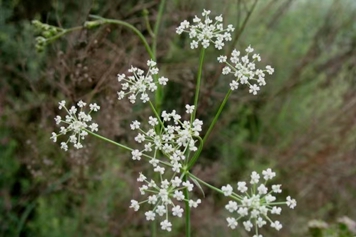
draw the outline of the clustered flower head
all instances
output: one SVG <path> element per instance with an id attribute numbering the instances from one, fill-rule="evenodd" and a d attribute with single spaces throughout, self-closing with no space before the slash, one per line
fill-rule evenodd
<path id="1" fill-rule="evenodd" d="M 64 109 L 67 113 L 64 119 L 58 115 L 55 118 L 56 124 L 58 125 L 62 124 L 59 133 L 52 132 L 51 138 L 55 143 L 58 137 L 70 133 L 69 137 L 66 142 L 61 142 L 61 148 L 67 151 L 68 149 L 68 143 L 72 143 L 74 147 L 78 149 L 83 148 L 81 141 L 85 139 L 88 134 L 88 130 L 94 132 L 98 131 L 98 124 L 92 122 L 91 111 L 97 111 L 101 108 L 96 103 L 92 104 L 89 104 L 90 111 L 86 114 L 83 110 L 87 105 L 85 102 L 81 101 L 78 102 L 77 105 L 79 109 L 75 106 L 73 106 L 68 110 L 66 106 L 65 107 L 66 102 L 62 100 L 59 104 L 59 110 Z"/>
<path id="2" fill-rule="evenodd" d="M 169 214 L 171 211 L 171 215 L 180 218 L 182 217 L 184 210 L 182 206 L 182 202 L 187 201 L 190 207 L 196 208 L 201 202 L 201 199 L 194 200 L 190 199 L 186 199 L 182 191 L 186 188 L 189 192 L 193 191 L 194 185 L 188 180 L 184 182 L 182 176 L 174 174 L 169 179 L 163 178 L 165 176 L 161 175 L 160 176 L 158 185 L 153 179 L 146 179 L 148 178 L 141 173 L 136 181 L 143 183 L 141 187 L 139 188 L 141 195 L 148 195 L 147 199 L 143 201 L 139 202 L 135 200 L 131 200 L 130 208 L 132 208 L 136 211 L 138 211 L 141 204 L 146 203 L 150 204 L 152 208 L 145 212 L 146 220 L 151 221 L 155 220 L 157 216 L 164 216 L 162 221 L 160 223 L 162 230 L 171 231 L 172 224 L 169 220 Z"/>
<path id="3" fill-rule="evenodd" d="M 118 74 L 118 80 L 122 86 L 122 91 L 117 92 L 119 100 L 123 99 L 126 95 L 129 95 L 128 98 L 131 103 L 135 103 L 138 95 L 140 94 L 140 99 L 145 103 L 150 100 L 149 95 L 148 97 L 147 91 L 153 92 L 157 90 L 157 83 L 152 76 L 158 74 L 159 70 L 156 66 L 156 62 L 152 60 L 148 60 L 147 65 L 149 68 L 145 75 L 144 71 L 136 67 L 131 66 L 131 67 L 128 71 L 134 75 L 128 76 L 124 74 Z M 169 79 L 161 76 L 158 80 L 158 84 L 162 85 L 166 85 Z"/>
<path id="4" fill-rule="evenodd" d="M 271 66 L 266 66 L 265 70 L 256 69 L 255 61 L 261 61 L 261 58 L 259 54 L 253 54 L 251 61 L 250 54 L 255 50 L 249 46 L 246 49 L 247 54 L 241 57 L 240 56 L 240 51 L 235 50 L 234 49 L 228 62 L 227 56 L 219 56 L 217 60 L 221 63 L 225 63 L 227 65 L 222 69 L 222 74 L 225 75 L 231 74 L 235 77 L 230 84 L 231 91 L 238 89 L 239 84 L 247 84 L 249 87 L 249 92 L 256 95 L 260 89 L 260 86 L 266 85 L 265 78 L 265 71 L 269 74 L 273 74 L 274 70 Z M 253 83 L 254 81 L 258 84 Z"/>
<path id="5" fill-rule="evenodd" d="M 192 49 L 198 48 L 198 45 L 201 44 L 204 48 L 208 48 L 211 43 L 214 44 L 215 48 L 221 50 L 224 45 L 224 41 L 231 41 L 232 39 L 231 34 L 234 30 L 234 28 L 230 23 L 225 30 L 222 23 L 224 18 L 220 15 L 215 17 L 215 22 L 209 17 L 210 11 L 205 9 L 202 14 L 205 19 L 198 18 L 200 17 L 195 16 L 193 20 L 193 25 L 185 19 L 176 30 L 176 34 L 181 34 L 185 32 L 189 33 L 189 36 L 192 40 L 190 44 Z"/>
<path id="6" fill-rule="evenodd" d="M 288 196 L 284 202 L 277 202 L 275 195 L 282 192 L 280 184 L 272 185 L 270 191 L 266 185 L 268 180 L 270 180 L 274 178 L 276 174 L 269 168 L 261 173 L 264 181 L 261 181 L 261 175 L 254 171 L 252 171 L 250 183 L 252 186 L 249 191 L 246 182 L 238 182 L 237 187 L 238 193 L 233 192 L 233 187 L 229 184 L 220 188 L 224 195 L 232 198 L 225 207 L 229 212 L 237 214 L 237 217 L 227 217 L 227 224 L 231 229 L 235 229 L 238 225 L 238 221 L 241 219 L 246 219 L 242 223 L 246 231 L 250 231 L 255 228 L 255 237 L 262 237 L 263 236 L 258 234 L 258 229 L 269 223 L 269 225 L 277 230 L 281 230 L 282 225 L 278 220 L 272 221 L 269 216 L 272 214 L 276 215 L 280 215 L 282 209 L 279 205 L 286 205 L 292 209 L 296 206 L 296 200 Z"/>
<path id="7" fill-rule="evenodd" d="M 136 142 L 144 144 L 144 149 L 140 151 L 136 149 L 132 151 L 132 160 L 141 160 L 142 156 L 149 159 L 149 163 L 152 165 L 153 171 L 159 174 L 159 179 L 157 182 L 152 179 L 148 179 L 141 173 L 137 181 L 144 183 L 139 189 L 142 195 L 149 194 L 148 198 L 141 202 L 132 199 L 130 207 L 137 211 L 142 203 L 152 204 L 153 208 L 145 213 L 147 220 L 154 220 L 156 215 L 161 216 L 165 215 L 164 219 L 161 223 L 161 229 L 171 231 L 172 225 L 168 218 L 169 209 L 173 216 L 181 217 L 184 210 L 178 203 L 184 201 L 188 202 L 190 207 L 196 208 L 201 201 L 200 199 L 194 200 L 185 198 L 182 191 L 187 188 L 188 192 L 193 191 L 194 185 L 189 180 L 183 181 L 184 174 L 183 171 L 188 161 L 186 155 L 197 150 L 196 141 L 202 128 L 202 121 L 196 119 L 193 121 L 181 121 L 181 117 L 174 110 L 171 112 L 162 111 L 160 119 L 149 117 L 148 123 L 151 128 L 147 131 L 141 130 L 141 123 L 135 120 L 130 126 L 132 130 L 138 130 L 139 132 L 135 138 Z M 186 113 L 191 114 L 194 110 L 194 106 L 186 105 Z"/>

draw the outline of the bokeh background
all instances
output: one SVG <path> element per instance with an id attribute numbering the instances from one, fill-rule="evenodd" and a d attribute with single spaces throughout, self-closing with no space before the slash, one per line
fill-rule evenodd
<path id="1" fill-rule="evenodd" d="M 203 9 L 210 9 L 214 15 L 223 14 L 226 22 L 236 25 L 233 45 L 228 46 L 223 53 L 212 49 L 207 52 L 198 117 L 208 124 L 228 89 L 229 78 L 221 77 L 216 57 L 234 48 L 242 50 L 251 44 L 262 57 L 261 66 L 272 65 L 276 74 L 267 78 L 267 84 L 258 96 L 250 95 L 246 88 L 235 91 L 207 143 L 201 158 L 192 172 L 217 187 L 248 179 L 251 172 L 271 167 L 277 171 L 276 183 L 282 183 L 284 188 L 283 197 L 290 195 L 297 199 L 298 205 L 295 210 L 284 210 L 279 218 L 285 227 L 279 232 L 266 228 L 263 232 L 264 236 L 311 236 L 307 224 L 314 219 L 322 220 L 333 229 L 342 216 L 350 218 L 348 228 L 352 229 L 356 215 L 356 2 L 352 0 L 207 0 L 201 1 L 171 0 L 166 3 L 158 40 L 157 59 L 162 73 L 171 80 L 165 92 L 163 108 L 183 112 L 185 104 L 193 102 L 194 84 L 198 66 L 199 52 L 189 49 L 189 39 L 175 34 L 175 29 L 180 22 L 200 14 Z M 0 236 L 34 236 L 38 237 L 89 236 L 151 236 L 150 227 L 141 211 L 136 213 L 128 209 L 131 198 L 139 198 L 136 181 L 137 173 L 148 165 L 130 160 L 130 154 L 95 138 L 88 138 L 85 149 L 65 152 L 49 139 L 51 132 L 57 130 L 53 117 L 58 114 L 57 103 L 64 98 L 69 104 L 81 100 L 99 103 L 102 109 L 95 119 L 100 125 L 100 133 L 116 141 L 134 146 L 133 135 L 128 126 L 133 119 L 143 119 L 150 114 L 150 109 L 142 105 L 131 106 L 127 101 L 118 101 L 116 93 L 119 88 L 116 78 L 117 73 L 125 73 L 131 64 L 145 69 L 148 56 L 140 41 L 131 31 L 117 25 L 106 25 L 90 30 L 80 30 L 67 35 L 50 45 L 42 53 L 37 53 L 35 47 L 35 31 L 30 21 L 36 19 L 49 24 L 66 28 L 83 25 L 90 14 L 126 21 L 134 25 L 151 41 L 142 13 L 147 9 L 150 22 L 155 22 L 160 0 L 75 0 L 0 0 Z M 192 212 L 193 236 L 250 236 L 242 228 L 232 231 L 226 227 L 224 206 L 228 200 L 206 189 L 205 198 L 200 208 Z M 184 220 L 174 222 L 172 233 L 157 231 L 158 236 L 184 236 Z M 196 196 L 203 197 L 198 190 Z"/>

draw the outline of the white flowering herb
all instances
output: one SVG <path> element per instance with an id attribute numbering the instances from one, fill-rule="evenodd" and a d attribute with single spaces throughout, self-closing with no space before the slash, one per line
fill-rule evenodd
<path id="1" fill-rule="evenodd" d="M 182 21 L 179 27 L 177 27 L 176 32 L 177 34 L 181 34 L 184 32 L 188 33 L 191 40 L 190 47 L 194 49 L 198 48 L 199 44 L 201 44 L 203 48 L 208 48 L 212 43 L 215 48 L 221 50 L 225 44 L 225 41 L 232 41 L 231 32 L 235 31 L 233 25 L 228 25 L 227 28 L 224 28 L 223 23 L 223 18 L 221 15 L 214 18 L 214 21 L 210 17 L 211 10 L 204 10 L 202 14 L 203 19 L 199 18 L 200 17 L 195 16 L 192 24 L 186 20 Z"/>
<path id="2" fill-rule="evenodd" d="M 119 100 L 123 99 L 126 95 L 131 103 L 135 103 L 138 95 L 140 99 L 143 103 L 145 103 L 150 100 L 148 93 L 148 91 L 153 92 L 157 90 L 157 84 L 166 85 L 168 81 L 168 78 L 162 77 L 158 78 L 158 83 L 154 80 L 153 76 L 158 74 L 159 70 L 156 66 L 156 62 L 152 60 L 148 60 L 147 65 L 149 68 L 146 75 L 144 71 L 136 67 L 131 66 L 131 67 L 128 71 L 133 75 L 127 76 L 124 74 L 117 74 L 118 80 L 121 83 L 122 89 L 121 91 L 117 92 Z"/>
<path id="3" fill-rule="evenodd" d="M 97 112 L 100 108 L 97 104 L 89 104 L 90 110 L 87 114 L 83 110 L 87 104 L 82 101 L 77 102 L 77 107 L 73 106 L 68 110 L 65 105 L 66 101 L 60 101 L 59 104 L 59 109 L 64 109 L 67 113 L 64 119 L 61 116 L 57 115 L 55 119 L 57 125 L 61 125 L 59 133 L 52 132 L 51 139 L 56 143 L 58 137 L 64 135 L 69 134 L 68 138 L 65 142 L 61 142 L 61 148 L 67 151 L 68 149 L 68 144 L 72 143 L 74 147 L 78 149 L 83 148 L 82 142 L 88 134 L 88 131 L 94 132 L 98 132 L 98 124 L 93 122 L 92 123 L 91 111 Z"/>
<path id="4" fill-rule="evenodd" d="M 237 90 L 240 84 L 242 85 L 246 84 L 249 88 L 249 92 L 256 96 L 261 86 L 266 86 L 265 77 L 265 73 L 273 74 L 274 70 L 271 66 L 268 66 L 264 69 L 256 69 L 256 64 L 254 63 L 261 61 L 261 58 L 259 54 L 251 54 L 254 50 L 250 45 L 246 49 L 246 54 L 242 57 L 240 51 L 234 49 L 228 61 L 228 57 L 223 55 L 218 57 L 218 62 L 226 64 L 226 65 L 222 70 L 222 74 L 225 75 L 232 74 L 234 78 L 230 84 L 230 90 Z"/>
<path id="5" fill-rule="evenodd" d="M 189 207 L 196 208 L 201 201 L 200 199 L 195 200 L 185 197 L 183 191 L 192 192 L 195 185 L 188 180 L 184 181 L 184 173 L 189 157 L 185 156 L 197 150 L 196 144 L 199 133 L 202 129 L 202 121 L 195 119 L 192 123 L 189 121 L 182 121 L 180 116 L 174 110 L 170 112 L 162 111 L 160 118 L 149 117 L 148 121 L 149 129 L 145 132 L 141 127 L 141 123 L 136 120 L 132 122 L 130 126 L 132 130 L 137 130 L 139 134 L 133 139 L 144 147 L 141 151 L 136 149 L 131 152 L 132 160 L 140 160 L 143 156 L 152 166 L 153 172 L 158 173 L 157 180 L 153 179 L 149 180 L 141 173 L 137 181 L 143 183 L 139 189 L 141 194 L 148 198 L 140 202 L 133 199 L 130 207 L 137 211 L 142 204 L 149 204 L 153 208 L 145 212 L 146 220 L 155 220 L 157 216 L 164 216 L 160 223 L 162 230 L 171 231 L 172 224 L 169 219 L 169 212 L 173 216 L 180 218 L 183 216 L 184 209 L 181 203 L 185 202 L 189 203 Z M 195 106 L 186 105 L 188 115 Z"/>
<path id="6" fill-rule="evenodd" d="M 140 172 L 138 178 L 140 198 L 135 197 L 128 205 L 134 212 L 143 211 L 142 216 L 148 221 L 159 221 L 161 230 L 169 232 L 174 228 L 173 222 L 174 218 L 185 218 L 185 233 L 187 237 L 191 237 L 190 210 L 198 207 L 203 200 L 196 196 L 196 187 L 202 191 L 202 185 L 220 194 L 225 198 L 230 198 L 224 208 L 230 213 L 226 219 L 228 227 L 232 229 L 243 228 L 248 232 L 255 232 L 254 237 L 262 237 L 258 230 L 267 225 L 277 230 L 282 229 L 282 223 L 273 217 L 281 214 L 283 204 L 293 209 L 296 205 L 296 200 L 288 196 L 285 201 L 277 201 L 277 195 L 282 192 L 281 184 L 266 185 L 276 174 L 270 169 L 265 169 L 262 173 L 252 172 L 250 180 L 237 182 L 234 186 L 227 184 L 219 189 L 207 183 L 190 172 L 199 158 L 207 138 L 214 127 L 232 91 L 238 89 L 239 85 L 244 84 L 249 87 L 249 92 L 255 95 L 259 92 L 260 88 L 266 84 L 265 79 L 266 74 L 273 74 L 274 70 L 271 66 L 266 66 L 264 70 L 256 68 L 256 63 L 261 61 L 260 55 L 255 53 L 253 48 L 249 45 L 245 50 L 246 54 L 241 57 L 239 51 L 233 50 L 231 56 L 219 56 L 217 62 L 227 64 L 222 70 L 223 75 L 232 74 L 234 79 L 229 83 L 230 88 L 207 129 L 203 133 L 203 121 L 197 118 L 197 113 L 205 53 L 205 49 L 211 45 L 220 50 L 224 47 L 226 42 L 231 41 L 234 29 L 233 25 L 223 26 L 223 19 L 222 15 L 212 18 L 209 10 L 204 10 L 201 18 L 195 16 L 191 23 L 185 20 L 175 29 L 177 34 L 188 33 L 191 40 L 190 45 L 192 49 L 200 48 L 199 66 L 197 76 L 194 103 L 185 105 L 184 108 L 168 111 L 161 108 L 163 99 L 161 90 L 168 82 L 167 78 L 158 76 L 159 70 L 157 66 L 155 52 L 140 31 L 130 24 L 115 20 L 97 17 L 97 20 L 86 22 L 83 26 L 89 29 L 96 26 L 108 23 L 118 24 L 133 30 L 143 43 L 150 57 L 147 63 L 147 71 L 131 66 L 128 75 L 118 73 L 117 78 L 122 88 L 117 93 L 119 101 L 126 97 L 133 105 L 138 99 L 145 103 L 149 104 L 153 114 L 144 121 L 133 120 L 128 127 L 137 132 L 133 140 L 137 143 L 135 149 L 98 135 L 98 125 L 92 121 L 91 113 L 97 111 L 101 108 L 95 104 L 89 104 L 89 112 L 85 113 L 88 104 L 82 101 L 68 109 L 63 100 L 59 104 L 59 110 L 64 109 L 67 114 L 64 118 L 56 115 L 55 122 L 61 126 L 58 133 L 52 133 L 51 139 L 56 142 L 58 137 L 68 134 L 68 139 L 61 143 L 61 149 L 69 150 L 68 144 L 72 143 L 74 147 L 78 149 L 83 147 L 82 141 L 89 134 L 129 151 L 133 162 L 147 162 L 148 173 L 144 170 Z M 184 120 L 178 112 L 184 110 L 190 119 Z M 157 37 L 158 31 L 148 33 Z M 77 28 L 62 31 L 66 33 Z M 149 93 L 154 93 L 152 101 Z M 154 27 L 155 31 L 160 28 Z"/>
<path id="7" fill-rule="evenodd" d="M 227 226 L 233 229 L 237 228 L 239 221 L 245 230 L 249 232 L 254 229 L 256 236 L 263 236 L 258 234 L 258 229 L 266 225 L 268 225 L 278 231 L 282 228 L 282 224 L 277 220 L 273 221 L 271 216 L 280 215 L 282 210 L 281 206 L 286 204 L 289 208 L 294 209 L 296 205 L 296 200 L 288 196 L 286 201 L 277 201 L 277 194 L 282 192 L 280 183 L 267 188 L 267 182 L 273 179 L 276 174 L 269 168 L 262 172 L 262 176 L 256 172 L 252 172 L 250 182 L 250 188 L 248 188 L 248 183 L 243 181 L 237 183 L 237 192 L 233 192 L 232 188 L 229 184 L 221 188 L 221 192 L 226 196 L 229 196 L 231 199 L 225 207 L 232 215 L 226 218 Z"/>

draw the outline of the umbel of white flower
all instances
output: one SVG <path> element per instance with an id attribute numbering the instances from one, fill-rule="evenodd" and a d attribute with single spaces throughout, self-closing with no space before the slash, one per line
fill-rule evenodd
<path id="1" fill-rule="evenodd" d="M 59 104 L 59 110 L 63 109 L 68 113 L 63 120 L 61 116 L 57 115 L 55 119 L 57 125 L 61 125 L 59 133 L 52 132 L 51 138 L 55 143 L 58 137 L 62 135 L 70 134 L 66 142 L 61 142 L 61 148 L 67 151 L 68 149 L 68 143 L 72 143 L 75 148 L 79 149 L 83 147 L 82 142 L 88 134 L 89 130 L 93 132 L 98 131 L 98 124 L 92 122 L 91 111 L 97 111 L 101 108 L 95 103 L 89 105 L 90 110 L 87 114 L 83 110 L 87 104 L 82 101 L 78 101 L 77 105 L 79 109 L 75 106 L 73 106 L 68 110 L 65 105 L 66 101 L 60 101 Z"/>
<path id="2" fill-rule="evenodd" d="M 249 87 L 249 92 L 256 95 L 260 89 L 260 87 L 266 85 L 265 78 L 265 71 L 269 74 L 273 74 L 274 70 L 271 66 L 266 66 L 265 70 L 256 69 L 255 61 L 261 61 L 261 58 L 259 54 L 253 54 L 251 60 L 250 55 L 254 50 L 250 45 L 246 49 L 247 54 L 241 57 L 240 56 L 240 51 L 234 50 L 233 51 L 228 61 L 226 56 L 219 56 L 217 60 L 221 63 L 225 63 L 227 65 L 222 69 L 222 74 L 225 75 L 232 74 L 235 78 L 231 81 L 230 86 L 231 90 L 236 90 L 240 84 L 247 84 Z"/>
<path id="3" fill-rule="evenodd" d="M 250 183 L 253 186 L 249 189 L 246 182 L 238 182 L 237 187 L 238 193 L 233 192 L 233 187 L 229 184 L 220 188 L 224 195 L 229 197 L 232 199 L 225 207 L 229 212 L 234 214 L 238 217 L 231 216 L 226 218 L 228 226 L 232 229 L 235 229 L 238 225 L 238 221 L 241 221 L 246 231 L 251 231 L 253 228 L 256 232 L 254 236 L 262 237 L 264 236 L 258 234 L 258 229 L 269 223 L 269 225 L 277 230 L 281 230 L 282 225 L 278 220 L 274 221 L 271 220 L 270 215 L 280 215 L 282 210 L 281 205 L 286 205 L 292 209 L 296 206 L 296 200 L 288 196 L 286 201 L 278 202 L 275 195 L 282 192 L 280 184 L 272 185 L 270 189 L 266 186 L 268 181 L 274 178 L 276 174 L 269 168 L 266 170 L 262 171 L 263 182 L 259 173 L 252 171 Z"/>
<path id="4" fill-rule="evenodd" d="M 141 127 L 141 123 L 135 120 L 130 125 L 132 130 L 139 130 L 138 135 L 134 138 L 136 142 L 144 144 L 144 148 L 140 150 L 136 149 L 132 151 L 132 160 L 140 160 L 144 153 L 145 157 L 150 159 L 149 162 L 154 167 L 154 171 L 160 172 L 160 162 L 171 168 L 175 172 L 180 173 L 183 166 L 187 161 L 186 153 L 196 152 L 197 148 L 196 143 L 202 128 L 203 122 L 197 118 L 193 121 L 180 121 L 181 117 L 174 109 L 172 112 L 162 111 L 161 115 L 162 120 L 149 116 L 148 123 L 150 128 L 145 132 Z M 186 112 L 190 115 L 194 110 L 194 105 L 186 105 Z M 162 158 L 157 159 L 156 155 L 162 153 L 168 159 L 162 163 Z"/>
<path id="5" fill-rule="evenodd" d="M 184 209 L 183 209 L 182 205 L 184 201 L 188 202 L 190 207 L 196 208 L 201 202 L 201 199 L 194 200 L 190 199 L 186 199 L 183 193 L 183 189 L 187 189 L 189 193 L 193 191 L 194 185 L 189 181 L 183 181 L 181 176 L 174 173 L 171 178 L 164 178 L 164 173 L 161 176 L 160 174 L 158 183 L 153 180 L 148 180 L 141 172 L 137 180 L 137 181 L 144 184 L 139 188 L 141 195 L 148 195 L 147 199 L 143 201 L 139 202 L 135 200 L 131 200 L 130 208 L 132 208 L 136 211 L 138 211 L 141 205 L 145 203 L 149 204 L 152 207 L 147 211 L 145 212 L 146 220 L 151 221 L 155 220 L 158 216 L 164 218 L 160 223 L 162 230 L 171 231 L 172 225 L 169 219 L 169 212 L 173 216 L 180 218 L 183 216 Z"/>
<path id="6" fill-rule="evenodd" d="M 146 203 L 150 204 L 152 208 L 144 213 L 148 221 L 155 220 L 157 216 L 164 216 L 161 225 L 161 230 L 171 231 L 172 224 L 169 220 L 169 213 L 179 218 L 182 217 L 184 210 L 180 203 L 185 201 L 189 203 L 189 206 L 195 208 L 201 203 L 200 199 L 194 200 L 185 198 L 183 191 L 185 189 L 189 192 L 193 191 L 194 185 L 189 180 L 183 181 L 184 172 L 182 172 L 188 161 L 186 155 L 197 150 L 195 143 L 200 131 L 202 130 L 202 121 L 196 119 L 193 121 L 181 121 L 181 116 L 174 111 L 171 112 L 163 111 L 160 118 L 149 117 L 148 122 L 150 128 L 145 132 L 141 127 L 141 123 L 135 120 L 130 125 L 132 130 L 138 130 L 139 132 L 135 139 L 137 143 L 144 144 L 142 151 L 137 149 L 132 151 L 132 160 L 139 160 L 143 157 L 148 160 L 152 166 L 153 172 L 159 173 L 153 179 L 149 179 L 141 173 L 137 180 L 144 184 L 139 188 L 141 195 L 149 195 L 144 201 L 139 202 L 135 200 L 131 200 L 131 207 L 137 212 L 141 204 Z M 186 105 L 186 112 L 191 115 L 194 110 L 194 105 Z"/>
<path id="7" fill-rule="evenodd" d="M 149 91 L 153 92 L 157 90 L 157 83 L 152 76 L 158 74 L 159 70 L 156 66 L 156 62 L 152 60 L 148 60 L 147 65 L 149 68 L 146 74 L 140 69 L 132 66 L 128 71 L 134 75 L 128 76 L 124 74 L 117 74 L 118 80 L 122 85 L 121 91 L 117 92 L 119 101 L 129 94 L 128 98 L 131 103 L 135 103 L 138 95 L 140 94 L 140 99 L 145 103 L 150 100 L 149 96 L 147 92 Z M 169 79 L 161 76 L 158 80 L 158 84 L 162 85 L 166 85 Z"/>
<path id="8" fill-rule="evenodd" d="M 234 28 L 230 23 L 225 30 L 222 23 L 224 18 L 220 15 L 215 17 L 215 23 L 209 16 L 211 12 L 210 10 L 204 10 L 202 14 L 204 19 L 198 18 L 200 17 L 195 16 L 193 20 L 193 24 L 185 20 L 181 22 L 179 27 L 177 27 L 176 32 L 177 34 L 181 34 L 185 32 L 189 33 L 189 36 L 192 40 L 189 46 L 193 49 L 197 48 L 200 43 L 204 48 L 208 48 L 210 44 L 214 44 L 215 48 L 221 50 L 224 45 L 224 41 L 231 41 L 232 39 L 231 34 L 234 30 Z"/>

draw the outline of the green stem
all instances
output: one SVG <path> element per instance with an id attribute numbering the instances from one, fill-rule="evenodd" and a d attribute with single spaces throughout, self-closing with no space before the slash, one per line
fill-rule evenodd
<path id="1" fill-rule="evenodd" d="M 157 42 L 157 34 L 158 36 L 160 26 L 163 13 L 165 5 L 166 0 L 161 0 L 157 16 L 156 21 L 154 28 L 154 35 L 152 45 L 152 50 L 154 55 L 156 56 Z M 155 60 L 156 60 L 156 58 L 152 59 Z"/>
<path id="2" fill-rule="evenodd" d="M 190 237 L 191 235 L 191 229 L 190 214 L 189 197 L 189 192 L 187 188 L 184 189 L 185 203 L 185 231 L 186 237 Z M 183 181 L 186 182 L 188 180 L 187 175 L 188 177 L 188 172 L 185 176 L 184 174 Z"/>
<path id="3" fill-rule="evenodd" d="M 200 179 L 192 174 L 189 173 L 189 174 L 191 177 L 192 178 L 196 180 L 200 183 L 211 189 L 220 193 L 223 194 L 223 192 L 219 189 L 211 185 Z"/>
<path id="4" fill-rule="evenodd" d="M 131 151 L 134 150 L 126 146 L 116 142 L 100 135 L 92 132 L 89 130 L 85 129 L 85 131 L 94 136 L 98 138 L 108 142 L 115 145 L 127 150 Z"/>
<path id="5" fill-rule="evenodd" d="M 220 115 L 232 92 L 232 91 L 230 88 L 229 90 L 225 96 L 225 97 L 218 110 L 213 120 L 204 136 L 203 141 L 204 144 L 210 134 L 216 123 Z"/>
<path id="6" fill-rule="evenodd" d="M 215 125 L 220 115 L 232 92 L 232 91 L 230 88 L 229 90 L 225 96 L 225 97 L 220 106 L 215 116 L 201 142 L 204 145 L 207 139 Z M 188 171 L 191 167 L 193 167 L 202 151 L 202 147 L 199 147 L 198 151 L 195 154 L 191 161 L 190 160 L 188 167 L 189 167 Z"/>
<path id="7" fill-rule="evenodd" d="M 152 51 L 154 56 L 153 60 L 156 61 L 157 53 L 157 40 L 161 23 L 162 16 L 163 14 L 166 1 L 167 0 L 161 0 L 160 3 L 158 12 L 156 20 L 154 27 L 154 29 L 152 41 Z M 161 111 L 162 104 L 163 98 L 163 91 L 161 86 L 159 86 L 155 92 L 155 103 L 158 113 L 162 112 Z M 156 74 L 154 78 L 156 82 L 158 79 L 158 75 L 157 76 Z"/>
<path id="8" fill-rule="evenodd" d="M 196 88 L 194 101 L 194 105 L 195 107 L 192 115 L 191 118 L 193 120 L 195 119 L 196 115 L 197 108 L 198 104 L 200 88 L 201 84 L 201 80 L 203 65 L 205 53 L 205 48 L 201 49 L 199 60 L 199 66 L 197 78 Z"/>
<path id="9" fill-rule="evenodd" d="M 196 162 L 196 161 L 198 158 L 202 150 L 204 143 L 201 137 L 196 137 L 198 138 L 200 143 L 199 146 L 199 147 L 197 151 L 189 162 L 187 168 L 188 172 Z"/>
<path id="10" fill-rule="evenodd" d="M 101 18 L 103 17 L 92 15 L 89 16 L 95 19 L 99 19 L 97 22 L 101 24 L 105 24 L 105 23 L 121 25 L 128 28 L 134 32 L 140 39 L 143 43 L 150 57 L 154 60 L 155 56 L 152 50 L 147 41 L 140 31 L 137 28 L 130 24 L 126 22 L 120 20 Z"/>
<path id="11" fill-rule="evenodd" d="M 159 122 L 162 128 L 163 126 L 164 128 L 164 125 L 162 121 L 160 116 L 155 108 L 155 106 L 151 103 L 153 102 L 149 101 L 149 104 L 151 108 Z"/>
<path id="12" fill-rule="evenodd" d="M 61 37 L 66 34 L 74 31 L 83 29 L 83 26 L 78 26 L 76 27 L 75 27 L 67 29 L 61 29 L 64 31 L 62 31 L 58 34 L 53 36 L 53 37 L 46 39 L 46 43 L 50 43 Z"/>

